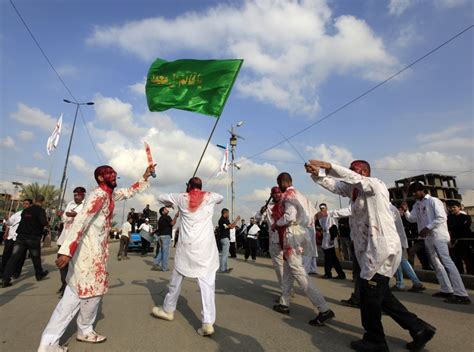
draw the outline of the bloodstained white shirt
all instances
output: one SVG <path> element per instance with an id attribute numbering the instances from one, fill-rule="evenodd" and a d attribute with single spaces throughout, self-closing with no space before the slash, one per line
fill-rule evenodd
<path id="1" fill-rule="evenodd" d="M 66 207 L 62 215 L 63 227 L 61 234 L 57 240 L 56 242 L 59 246 L 63 244 L 67 232 L 71 227 L 74 221 L 75 217 L 70 217 L 65 214 L 72 211 L 78 213 L 82 210 L 84 203 L 84 199 L 82 202 L 78 204 L 74 201 L 69 202 Z"/>
<path id="2" fill-rule="evenodd" d="M 175 268 L 181 275 L 193 278 L 204 277 L 216 272 L 219 267 L 219 255 L 215 239 L 212 220 L 215 205 L 221 203 L 223 199 L 222 195 L 210 192 L 203 192 L 196 190 L 191 190 L 198 196 L 202 198 L 202 201 L 191 205 L 194 196 L 187 193 L 178 193 L 159 195 L 158 200 L 166 206 L 176 206 L 180 212 L 179 239 L 177 243 L 176 251 L 174 260 Z"/>
<path id="3" fill-rule="evenodd" d="M 117 201 L 132 197 L 138 192 L 148 187 L 150 183 L 142 179 L 129 188 L 117 189 L 110 193 L 101 187 L 97 187 L 87 196 L 82 209 L 76 216 L 72 226 L 66 234 L 63 244 L 57 253 L 72 257 L 67 276 L 68 285 L 73 289 L 80 298 L 85 298 L 104 295 L 108 290 L 108 274 L 107 270 L 108 248 L 108 239 L 116 200 Z"/>
<path id="4" fill-rule="evenodd" d="M 365 177 L 339 165 L 332 164 L 332 168 L 328 171 L 328 175 L 324 177 L 312 176 L 313 180 L 331 192 L 351 198 L 350 206 L 351 210 L 349 220 L 350 220 L 351 234 L 354 243 L 355 253 L 361 268 L 360 276 L 364 279 L 369 280 L 377 273 L 384 276 L 392 277 L 398 268 L 401 260 L 401 245 L 399 236 L 397 232 L 393 215 L 390 209 L 389 193 L 385 183 L 373 177 Z M 354 189 L 359 190 L 356 198 L 352 199 Z"/>

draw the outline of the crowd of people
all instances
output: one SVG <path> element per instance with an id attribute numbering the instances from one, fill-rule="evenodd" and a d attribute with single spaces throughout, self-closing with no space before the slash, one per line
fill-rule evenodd
<path id="1" fill-rule="evenodd" d="M 340 301 L 345 305 L 359 308 L 364 332 L 362 339 L 352 342 L 350 347 L 357 351 L 388 351 L 381 319 L 382 312 L 394 319 L 403 329 L 408 330 L 413 340 L 405 346 L 410 350 L 420 350 L 436 334 L 436 328 L 409 311 L 393 294 L 393 290 L 406 291 L 403 278 L 405 273 L 412 282 L 411 292 L 423 292 L 425 288 L 413 268 L 413 260 L 417 255 L 424 269 L 434 270 L 441 289 L 433 295 L 453 304 L 471 304 L 460 273 L 473 273 L 471 219 L 463 213 L 458 202 L 451 202 L 445 206 L 440 200 L 425 193 L 425 186 L 418 182 L 411 184 L 409 192 L 416 200 L 411 209 L 406 202 L 391 205 L 387 188 L 383 182 L 371 176 L 370 164 L 358 159 L 347 168 L 332 163 L 312 160 L 304 166 L 315 183 L 336 194 L 349 199 L 349 206 L 331 211 L 325 203 L 319 204 L 319 209 L 294 187 L 291 175 L 284 172 L 277 177 L 277 186 L 272 187 L 269 200 L 248 222 L 238 217 L 230 219 L 229 209 L 223 208 L 216 229 L 212 221 L 215 208 L 224 199 L 220 194 L 203 191 L 202 181 L 196 177 L 189 179 L 186 192 L 160 195 L 159 201 L 162 205 L 154 226 L 150 220 L 154 215 L 148 204 L 140 216 L 132 208 L 122 228 L 117 260 L 128 260 L 127 250 L 133 233 L 140 233 L 142 255 L 147 256 L 154 241 L 157 247 L 152 270 L 168 271 L 170 246 L 173 238 L 173 227 L 179 228 L 179 241 L 175 235 L 176 249 L 168 292 L 162 306 L 153 307 L 151 314 L 158 319 L 173 321 L 183 277 L 195 278 L 199 285 L 202 303 L 201 326 L 197 332 L 203 336 L 213 335 L 216 317 L 215 296 L 216 273 L 228 274 L 232 271 L 228 258 L 236 257 L 238 249 L 244 249 L 244 259 L 255 261 L 258 251 L 271 257 L 281 295 L 273 307 L 276 312 L 289 315 L 294 282 L 298 283 L 314 308 L 316 315 L 308 324 L 320 327 L 336 316 L 310 276 L 315 273 L 319 247 L 324 258 L 324 279 L 347 279 L 340 260 L 352 260 L 354 289 L 349 299 Z M 138 192 L 150 186 L 148 180 L 154 171 L 152 165 L 147 167 L 142 178 L 129 188 L 116 189 L 117 173 L 109 166 L 98 167 L 93 173 L 98 185 L 88 195 L 82 186 L 73 190 L 74 198 L 60 214 L 63 222 L 56 264 L 60 271 L 60 300 L 43 333 L 38 351 L 66 351 L 67 347 L 59 345 L 59 340 L 77 312 L 77 340 L 92 343 L 104 342 L 107 338 L 93 329 L 101 297 L 108 292 L 108 244 L 115 202 L 132 197 Z M 28 250 L 32 260 L 38 282 L 49 274 L 42 268 L 40 253 L 41 241 L 47 221 L 43 207 L 44 197 L 38 196 L 35 200 L 25 199 L 22 210 L 8 219 L 2 263 L 2 286 L 9 287 L 13 278 L 19 276 Z M 396 286 L 389 288 L 389 280 L 396 276 Z M 174 216 L 170 216 L 170 209 L 176 209 Z"/>

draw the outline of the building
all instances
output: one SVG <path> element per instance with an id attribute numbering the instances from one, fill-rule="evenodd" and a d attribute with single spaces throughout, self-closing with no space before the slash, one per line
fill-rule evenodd
<path id="1" fill-rule="evenodd" d="M 416 201 L 411 194 L 408 194 L 408 189 L 410 184 L 416 181 L 420 181 L 425 185 L 427 193 L 434 197 L 438 198 L 444 202 L 451 200 L 456 200 L 462 203 L 462 198 L 457 187 L 455 176 L 451 176 L 438 174 L 433 174 L 424 174 L 395 181 L 395 187 L 389 188 L 390 198 L 391 202 L 396 204 L 402 201 L 407 201 L 410 206 Z"/>

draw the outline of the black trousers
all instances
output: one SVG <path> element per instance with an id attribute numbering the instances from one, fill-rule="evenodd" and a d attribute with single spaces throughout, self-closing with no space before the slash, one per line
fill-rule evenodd
<path id="1" fill-rule="evenodd" d="M 361 270 L 359 264 L 355 255 L 355 252 L 353 244 L 351 243 L 352 268 L 353 279 L 354 283 L 354 291 L 351 296 L 352 301 L 358 304 L 360 304 L 360 274 Z"/>
<path id="2" fill-rule="evenodd" d="M 412 246 L 408 249 L 408 259 L 411 265 L 414 267 L 414 259 L 415 255 L 417 256 L 424 270 L 431 270 L 431 266 L 429 258 L 426 251 L 425 242 L 424 240 L 416 240 Z"/>
<path id="3" fill-rule="evenodd" d="M 141 238 L 141 253 L 142 255 L 146 255 L 149 251 L 150 247 L 150 242 L 142 237 Z"/>
<path id="4" fill-rule="evenodd" d="M 339 276 L 344 276 L 345 278 L 345 274 L 337 257 L 334 246 L 331 248 L 325 249 L 323 250 L 324 254 L 324 260 L 325 276 L 330 277 L 332 276 L 332 268 L 334 268 Z"/>
<path id="5" fill-rule="evenodd" d="M 62 287 L 66 287 L 67 281 L 66 283 L 66 279 L 69 267 L 69 263 L 64 266 L 64 267 L 59 269 L 60 273 L 60 279 Z M 58 254 L 57 256 L 59 259 L 60 254 Z M 58 248 L 59 250 L 61 246 L 58 246 Z"/>
<path id="6" fill-rule="evenodd" d="M 246 243 L 245 253 L 244 255 L 245 259 L 248 259 L 251 254 L 252 260 L 256 260 L 256 254 L 258 245 L 257 243 L 257 239 L 247 238 Z"/>
<path id="7" fill-rule="evenodd" d="M 237 257 L 236 252 L 236 243 L 234 242 L 230 242 L 229 252 L 231 257 L 234 258 L 236 258 Z"/>
<path id="8" fill-rule="evenodd" d="M 363 339 L 377 344 L 386 343 L 382 322 L 382 311 L 391 317 L 398 324 L 404 329 L 409 331 L 412 336 L 417 332 L 425 328 L 426 324 L 423 320 L 419 319 L 415 314 L 408 311 L 403 305 L 392 293 L 389 287 L 389 282 L 390 278 L 376 273 L 372 280 L 366 280 L 360 277 L 360 292 L 361 318 L 365 333 Z"/>
<path id="9" fill-rule="evenodd" d="M 35 273 L 36 278 L 40 278 L 43 274 L 43 270 L 41 262 L 41 238 L 26 238 L 19 235 L 16 240 L 14 245 L 12 254 L 6 266 L 3 277 L 4 281 L 10 281 L 12 276 L 16 271 L 26 256 L 26 252 L 29 251 L 31 259 L 34 265 Z"/>
<path id="10" fill-rule="evenodd" d="M 473 249 L 471 243 L 474 243 L 474 241 L 468 241 L 458 240 L 455 245 L 452 251 L 452 258 L 460 274 L 464 274 L 465 272 L 470 275 L 474 275 L 474 256 Z M 463 261 L 466 266 L 466 271 L 464 270 Z"/>
<path id="11" fill-rule="evenodd" d="M 14 240 L 10 239 L 4 241 L 4 250 L 2 256 L 1 267 L 0 272 L 3 278 L 3 274 L 5 270 L 7 264 L 12 255 L 15 242 Z M 23 266 L 26 259 L 26 252 L 25 255 L 22 259 L 18 265 L 17 269 L 15 270 L 13 275 L 18 276 L 20 276 L 22 269 Z"/>

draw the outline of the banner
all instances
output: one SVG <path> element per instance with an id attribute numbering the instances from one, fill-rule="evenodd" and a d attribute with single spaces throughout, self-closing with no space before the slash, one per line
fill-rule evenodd
<path id="1" fill-rule="evenodd" d="M 146 93 L 148 106 L 150 111 L 163 111 L 173 108 L 201 113 L 219 118 L 227 100 L 243 61 L 239 59 L 223 60 L 196 60 L 186 59 L 169 62 L 158 58 L 151 66 L 148 73 L 146 85 Z"/>
<path id="2" fill-rule="evenodd" d="M 62 120 L 63 114 L 61 114 L 50 137 L 48 138 L 47 143 L 47 154 L 50 155 L 53 150 L 57 147 L 59 141 L 62 125 Z"/>

